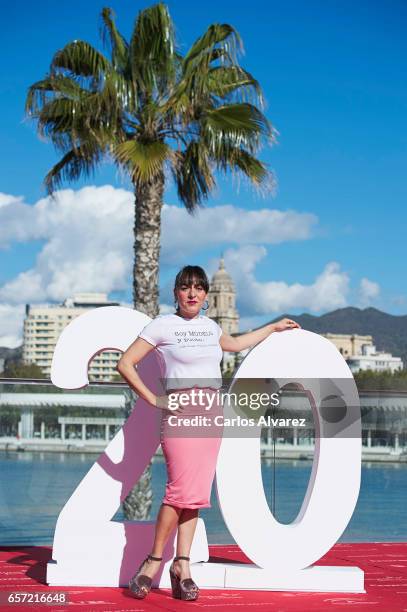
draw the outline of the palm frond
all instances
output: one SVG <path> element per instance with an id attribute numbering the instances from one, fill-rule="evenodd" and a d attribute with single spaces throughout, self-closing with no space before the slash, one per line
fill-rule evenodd
<path id="1" fill-rule="evenodd" d="M 122 131 L 120 122 L 108 114 L 100 111 L 100 102 L 98 94 L 88 94 L 80 99 L 73 99 L 65 97 L 57 97 L 47 102 L 37 113 L 38 124 L 37 128 L 40 136 L 50 138 L 56 147 L 63 152 L 81 145 L 88 139 L 96 139 L 102 149 L 110 140 L 119 140 Z"/>
<path id="2" fill-rule="evenodd" d="M 230 131 L 254 132 L 265 136 L 269 136 L 271 131 L 270 125 L 267 119 L 263 113 L 253 105 L 246 103 L 240 103 L 221 106 L 214 109 L 208 110 L 205 117 L 208 124 L 214 129 L 227 132 Z"/>
<path id="3" fill-rule="evenodd" d="M 102 21 L 101 34 L 102 42 L 105 46 L 109 45 L 112 59 L 112 63 L 114 70 L 118 70 L 123 74 L 125 74 L 129 68 L 129 45 L 124 37 L 117 29 L 116 25 L 113 19 L 115 15 L 114 11 L 110 8 L 106 7 L 102 9 L 101 17 Z M 128 73 L 127 76 L 131 76 Z"/>
<path id="4" fill-rule="evenodd" d="M 171 149 L 165 142 L 156 141 L 148 143 L 144 143 L 137 140 L 131 140 L 112 146 L 112 154 L 119 164 L 126 168 L 130 173 L 132 180 L 142 182 L 151 180 L 161 172 L 164 162 L 173 155 Z"/>
<path id="5" fill-rule="evenodd" d="M 272 176 L 266 165 L 258 159 L 246 151 L 240 149 L 233 152 L 230 158 L 230 166 L 233 168 L 238 169 L 244 174 L 257 186 L 267 185 L 267 187 L 272 186 L 273 182 Z"/>
<path id="6" fill-rule="evenodd" d="M 205 141 L 212 154 L 217 157 L 219 156 L 219 151 L 225 150 L 229 147 L 243 147 L 247 149 L 252 153 L 256 152 L 259 148 L 263 137 L 273 140 L 273 130 L 267 119 L 259 109 L 253 105 L 246 103 L 232 104 L 226 105 L 207 111 L 202 121 L 202 134 Z"/>
<path id="7" fill-rule="evenodd" d="M 129 98 L 126 101 L 126 92 L 120 96 L 120 88 L 125 82 L 121 76 L 116 73 L 108 72 L 101 92 L 89 91 L 81 87 L 73 78 L 59 74 L 51 75 L 42 81 L 33 84 L 29 89 L 26 102 L 26 109 L 30 116 L 38 120 L 37 128 L 40 137 L 50 137 L 56 148 L 64 153 L 83 144 L 88 137 L 98 140 L 102 149 L 111 141 L 119 142 L 123 140 L 124 130 L 124 124 L 123 111 L 130 106 Z"/>
<path id="8" fill-rule="evenodd" d="M 189 144 L 185 151 L 176 153 L 175 161 L 172 166 L 172 170 L 179 197 L 189 212 L 193 212 L 197 206 L 202 205 L 203 200 L 207 199 L 211 191 L 215 185 L 215 181 L 210 164 L 208 152 L 202 142 L 198 142 L 194 141 Z"/>
<path id="9" fill-rule="evenodd" d="M 184 58 L 183 65 L 184 75 L 196 69 L 199 64 L 208 66 L 215 56 L 219 59 L 225 60 L 226 59 L 235 64 L 237 63 L 237 52 L 243 49 L 240 36 L 236 30 L 228 24 L 212 24 L 207 30 L 192 46 Z M 217 50 L 216 46 L 224 52 Z"/>
<path id="10" fill-rule="evenodd" d="M 100 78 L 103 74 L 111 70 L 112 66 L 108 59 L 101 53 L 97 51 L 94 47 L 85 41 L 77 40 L 69 43 L 62 49 L 56 52 L 51 63 L 51 72 L 54 73 L 61 69 L 66 70 L 77 76 L 88 77 L 93 77 L 93 87 L 96 88 Z"/>
<path id="11" fill-rule="evenodd" d="M 64 180 L 69 181 L 76 180 L 82 176 L 93 176 L 102 157 L 100 149 L 97 145 L 95 146 L 88 142 L 75 150 L 68 151 L 58 163 L 53 166 L 44 179 L 44 184 L 47 194 L 53 196 L 56 189 L 60 188 Z"/>
<path id="12" fill-rule="evenodd" d="M 38 131 L 41 136 L 51 137 L 61 134 L 68 133 L 70 141 L 74 141 L 77 121 L 77 117 L 80 115 L 81 107 L 76 100 L 64 97 L 59 97 L 51 100 L 46 104 L 42 108 L 38 115 Z"/>
<path id="13" fill-rule="evenodd" d="M 207 87 L 209 92 L 220 98 L 229 97 L 236 92 L 240 98 L 246 96 L 248 100 L 259 101 L 261 106 L 263 104 L 262 91 L 259 83 L 251 74 L 239 66 L 217 66 L 209 70 L 207 77 Z"/>
<path id="14" fill-rule="evenodd" d="M 56 93 L 69 99 L 79 99 L 80 96 L 88 93 L 78 83 L 69 77 L 57 74 L 48 76 L 44 79 L 33 84 L 29 87 L 25 104 L 25 112 L 35 117 L 43 105 L 52 98 L 51 96 Z"/>
<path id="15" fill-rule="evenodd" d="M 132 75 L 140 90 L 144 90 L 144 97 L 153 96 L 156 91 L 160 94 L 173 83 L 175 76 L 174 49 L 175 45 L 173 25 L 166 5 L 160 3 L 140 12 L 137 18 L 131 38 L 129 52 Z"/>

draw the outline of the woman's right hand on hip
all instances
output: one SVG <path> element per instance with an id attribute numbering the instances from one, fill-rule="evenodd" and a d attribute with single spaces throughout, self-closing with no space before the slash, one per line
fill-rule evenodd
<path id="1" fill-rule="evenodd" d="M 155 406 L 160 409 L 164 410 L 167 412 L 174 414 L 181 414 L 182 410 L 182 406 L 177 402 L 172 401 L 170 404 L 168 395 L 163 395 L 161 396 L 156 396 L 155 401 Z"/>

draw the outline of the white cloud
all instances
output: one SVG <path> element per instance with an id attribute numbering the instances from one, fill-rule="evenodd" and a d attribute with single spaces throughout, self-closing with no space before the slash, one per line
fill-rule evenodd
<path id="1" fill-rule="evenodd" d="M 59 301 L 77 291 L 97 291 L 108 292 L 126 287 L 130 277 L 132 248 L 131 228 L 133 197 L 130 192 L 108 186 L 98 188 L 88 187 L 78 191 L 68 190 L 59 191 L 56 202 L 48 197 L 31 206 L 18 199 L 0 207 L 0 245 L 6 247 L 15 241 L 20 242 L 36 239 L 42 239 L 46 242 L 38 255 L 33 268 L 22 272 L 0 287 L 0 301 L 17 304 L 24 302 Z"/>
<path id="2" fill-rule="evenodd" d="M 349 289 L 349 275 L 340 269 L 340 265 L 336 261 L 329 262 L 310 286 L 299 283 L 289 284 L 278 279 L 264 282 L 258 281 L 255 276 L 255 266 L 268 254 L 264 246 L 245 246 L 237 250 L 230 249 L 225 252 L 225 265 L 234 280 L 239 298 L 239 302 L 242 312 L 253 313 L 253 315 L 265 315 L 269 314 L 273 316 L 277 313 L 301 308 L 316 312 L 338 308 L 346 306 Z M 211 271 L 215 271 L 217 265 L 212 261 Z M 270 277 L 274 273 L 270 271 Z"/>
<path id="3" fill-rule="evenodd" d="M 379 284 L 364 277 L 360 281 L 358 293 L 359 295 L 359 302 L 360 306 L 365 307 L 369 305 L 380 293 L 380 288 Z"/>
<path id="4" fill-rule="evenodd" d="M 22 341 L 22 325 L 25 309 L 24 305 L 19 305 L 0 303 L 0 346 L 4 347 L 15 348 L 21 345 Z"/>
<path id="5" fill-rule="evenodd" d="M 180 207 L 169 205 L 164 205 L 162 219 L 162 252 L 163 258 L 167 263 L 175 265 L 189 256 L 212 245 L 228 242 L 236 245 L 255 244 L 278 244 L 284 242 L 310 239 L 314 234 L 318 219 L 313 213 L 299 213 L 293 210 L 283 211 L 268 209 L 250 211 L 230 205 L 219 206 L 202 209 L 193 217 Z"/>
<path id="6" fill-rule="evenodd" d="M 25 204 L 22 197 L 15 197 L 4 193 L 0 193 L 0 248 L 6 248 L 12 241 L 23 242 L 41 237 L 39 230 L 38 223 L 35 222 L 36 212 L 34 208 Z"/>
<path id="7" fill-rule="evenodd" d="M 11 243 L 42 239 L 45 243 L 32 269 L 24 271 L 0 287 L 0 300 L 16 304 L 31 301 L 59 301 L 76 291 L 105 291 L 122 290 L 127 287 L 131 274 L 133 251 L 133 236 L 132 232 L 134 207 L 133 193 L 109 186 L 97 187 L 88 187 L 75 191 L 69 189 L 58 191 L 57 201 L 45 197 L 32 206 L 23 202 L 21 198 L 0 194 L 0 247 L 7 248 Z M 164 205 L 162 213 L 162 262 L 168 265 L 176 265 L 190 255 L 211 245 L 227 241 L 236 244 L 274 244 L 290 240 L 303 240 L 311 237 L 317 218 L 312 214 L 273 210 L 246 211 L 229 205 L 203 209 L 191 217 L 184 208 Z"/>
<path id="8" fill-rule="evenodd" d="M 131 192 L 106 185 L 102 187 L 87 187 L 76 191 L 69 189 L 58 191 L 56 200 L 44 197 L 31 206 L 21 197 L 0 194 L 0 248 L 8 248 L 13 242 L 25 242 L 39 239 L 45 241 L 32 268 L 21 272 L 0 287 L 0 346 L 15 346 L 21 343 L 25 303 L 59 302 L 79 291 L 113 292 L 127 290 L 131 281 L 133 261 L 134 196 Z M 162 213 L 162 231 L 161 266 L 176 266 L 208 247 L 228 243 L 234 246 L 225 252 L 226 264 L 236 283 L 241 311 L 254 317 L 276 313 L 299 307 L 313 311 L 335 308 L 346 305 L 349 280 L 337 262 L 328 263 L 310 286 L 297 283 L 288 284 L 278 279 L 260 283 L 255 276 L 255 267 L 267 254 L 266 246 L 289 241 L 310 239 L 315 233 L 319 220 L 314 214 L 265 209 L 251 211 L 228 205 L 199 209 L 193 217 L 184 208 L 165 204 Z M 172 286 L 171 291 L 164 295 L 160 312 L 172 312 Z M 218 261 L 213 261 L 205 268 L 212 274 L 217 268 Z"/>
<path id="9" fill-rule="evenodd" d="M 0 191 L 0 207 L 9 205 L 10 204 L 15 204 L 20 202 L 24 200 L 24 196 L 14 196 L 9 194 L 1 193 Z"/>
<path id="10" fill-rule="evenodd" d="M 21 344 L 24 303 L 59 302 L 77 292 L 86 291 L 108 292 L 126 289 L 131 277 L 132 255 L 132 222 L 134 206 L 133 196 L 130 192 L 109 186 L 89 187 L 77 191 L 65 190 L 58 192 L 56 201 L 46 197 L 31 205 L 24 203 L 23 198 L 0 194 L 0 247 L 7 249 L 14 242 L 25 242 L 42 238 L 45 243 L 39 252 L 32 268 L 21 272 L 0 287 L 0 346 L 12 347 Z"/>

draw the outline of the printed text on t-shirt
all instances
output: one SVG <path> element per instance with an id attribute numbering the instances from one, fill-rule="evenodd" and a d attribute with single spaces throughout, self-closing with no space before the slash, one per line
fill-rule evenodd
<path id="1" fill-rule="evenodd" d="M 187 330 L 183 331 L 175 331 L 174 334 L 178 345 L 182 348 L 186 346 L 197 346 L 205 344 L 205 345 L 209 346 L 213 345 L 207 342 L 207 340 L 214 336 L 214 332 L 209 330 Z"/>

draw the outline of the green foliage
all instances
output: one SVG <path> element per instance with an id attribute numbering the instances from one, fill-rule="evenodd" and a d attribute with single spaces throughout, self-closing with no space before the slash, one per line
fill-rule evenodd
<path id="1" fill-rule="evenodd" d="M 2 378 L 43 379 L 47 377 L 43 372 L 41 368 L 36 364 L 27 364 L 23 362 L 19 361 L 20 362 L 12 362 L 6 365 L 4 371 L 2 374 Z"/>
<path id="2" fill-rule="evenodd" d="M 362 371 L 354 374 L 355 381 L 359 390 L 407 390 L 407 370 L 404 369 L 393 373 L 390 370 L 381 372 L 375 372 L 370 370 Z"/>
<path id="3" fill-rule="evenodd" d="M 256 156 L 263 142 L 274 143 L 276 132 L 261 110 L 263 102 L 261 89 L 256 79 L 239 65 L 237 57 L 243 47 L 239 35 L 230 24 L 212 24 L 183 56 L 177 48 L 173 24 L 166 4 L 158 3 L 138 13 L 129 42 L 117 29 L 111 8 L 103 8 L 101 15 L 101 38 L 109 53 L 109 58 L 84 40 L 75 40 L 56 52 L 51 62 L 49 74 L 29 87 L 25 107 L 28 116 L 37 121 L 39 135 L 50 139 L 63 156 L 47 175 L 44 182 L 48 193 L 52 194 L 64 181 L 92 175 L 101 161 L 107 157 L 128 173 L 134 184 L 139 186 L 164 175 L 166 167 L 170 170 L 177 186 L 179 197 L 189 211 L 202 204 L 215 185 L 214 170 L 245 175 L 257 188 L 268 189 L 273 185 L 272 173 Z"/>

